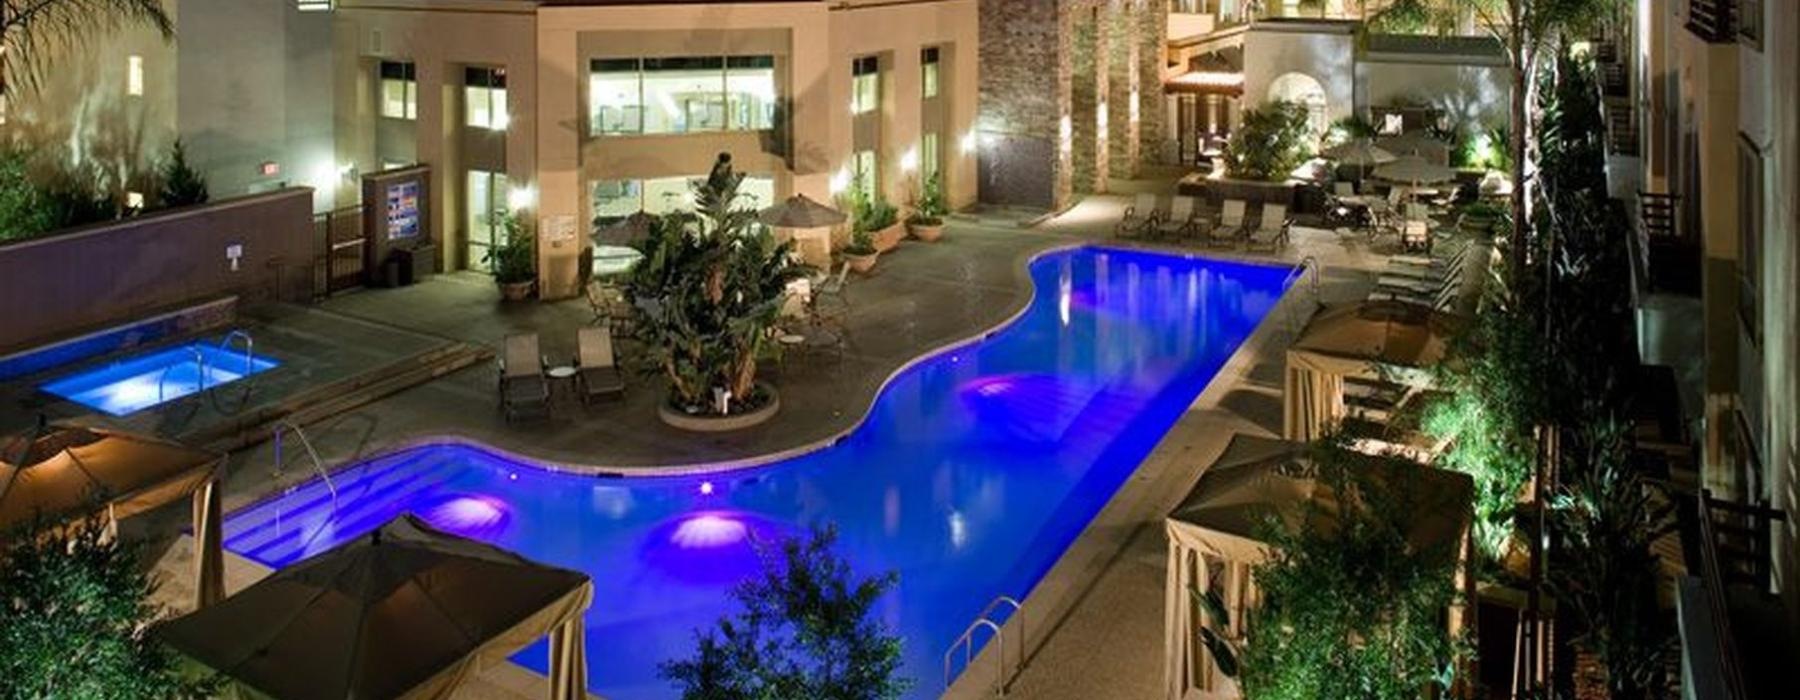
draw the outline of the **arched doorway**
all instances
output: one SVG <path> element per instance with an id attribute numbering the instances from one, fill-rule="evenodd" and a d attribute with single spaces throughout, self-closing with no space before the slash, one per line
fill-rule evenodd
<path id="1" fill-rule="evenodd" d="M 1308 110 L 1310 126 L 1315 136 L 1324 134 L 1330 125 L 1327 108 L 1327 97 L 1323 86 L 1318 80 L 1307 74 L 1296 72 L 1291 72 L 1279 76 L 1269 84 L 1266 100 L 1283 100 L 1301 104 Z"/>

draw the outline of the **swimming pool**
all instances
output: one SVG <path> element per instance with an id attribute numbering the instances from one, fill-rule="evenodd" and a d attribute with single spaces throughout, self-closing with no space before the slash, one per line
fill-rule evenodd
<path id="1" fill-rule="evenodd" d="M 810 523 L 836 522 L 840 549 L 863 572 L 898 570 L 901 583 L 879 605 L 880 615 L 905 638 L 905 671 L 917 681 L 912 697 L 935 697 L 941 690 L 939 658 L 964 627 L 995 595 L 1027 595 L 1277 301 L 1289 269 L 1119 250 L 1086 248 L 1043 255 L 1029 267 L 1037 293 L 1024 315 L 986 339 L 927 359 L 901 372 L 882 390 L 864 424 L 828 449 L 752 470 L 689 477 L 602 479 L 537 470 L 470 446 L 438 445 L 387 455 L 337 472 L 337 516 L 328 490 L 317 481 L 231 515 L 225 525 L 226 548 L 271 566 L 285 566 L 410 511 L 447 530 L 489 541 L 535 559 L 589 572 L 597 589 L 587 625 L 590 689 L 616 700 L 675 696 L 657 676 L 657 662 L 691 654 L 694 633 L 728 612 L 729 587 L 758 567 L 750 541 L 800 533 Z M 541 642 L 517 658 L 540 672 L 548 666 Z"/>
<path id="2" fill-rule="evenodd" d="M 146 408 L 228 383 L 279 366 L 276 360 L 204 342 L 194 342 L 128 358 L 63 377 L 42 385 L 41 390 L 113 416 L 124 416 Z"/>

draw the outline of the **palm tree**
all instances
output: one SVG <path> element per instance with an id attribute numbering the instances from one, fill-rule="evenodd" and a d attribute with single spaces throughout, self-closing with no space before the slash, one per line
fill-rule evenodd
<path id="1" fill-rule="evenodd" d="M 58 50 L 73 48 L 97 35 L 126 26 L 148 26 L 160 32 L 166 40 L 174 37 L 174 22 L 160 0 L 0 0 L 0 98 L 11 96 L 14 83 L 33 89 L 50 71 L 50 62 Z"/>

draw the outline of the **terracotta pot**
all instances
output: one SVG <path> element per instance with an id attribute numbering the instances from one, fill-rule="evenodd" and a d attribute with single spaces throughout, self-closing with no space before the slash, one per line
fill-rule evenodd
<path id="1" fill-rule="evenodd" d="M 843 257 L 849 264 L 851 269 L 859 273 L 866 274 L 870 272 L 874 267 L 879 256 L 879 251 L 866 254 L 860 254 L 844 253 Z"/>
<path id="2" fill-rule="evenodd" d="M 513 283 L 497 283 L 503 300 L 511 302 L 523 301 L 529 298 L 536 281 L 526 281 Z"/>
<path id="3" fill-rule="evenodd" d="M 943 233 L 944 225 L 941 223 L 929 225 L 923 224 L 909 223 L 908 227 L 912 236 L 920 241 L 929 242 L 934 242 L 940 239 Z"/>
<path id="4" fill-rule="evenodd" d="M 872 238 L 877 252 L 886 252 L 896 247 L 906 234 L 905 224 L 897 222 L 890 226 L 873 233 Z"/>
<path id="5" fill-rule="evenodd" d="M 666 424 L 679 429 L 697 432 L 723 432 L 739 430 L 764 423 L 775 415 L 781 407 L 780 395 L 772 386 L 760 382 L 756 385 L 769 396 L 769 400 L 758 408 L 747 412 L 722 416 L 699 414 L 689 414 L 676 409 L 666 400 L 659 403 L 659 416 Z"/>

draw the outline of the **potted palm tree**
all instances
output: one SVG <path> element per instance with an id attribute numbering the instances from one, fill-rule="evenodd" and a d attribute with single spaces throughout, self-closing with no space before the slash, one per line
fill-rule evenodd
<path id="1" fill-rule="evenodd" d="M 934 242 L 941 237 L 944 225 L 943 217 L 947 212 L 942 189 L 941 175 L 936 172 L 926 177 L 913 204 L 913 212 L 907 221 L 908 229 L 914 238 L 927 242 Z"/>
<path id="2" fill-rule="evenodd" d="M 627 278 L 624 292 L 636 318 L 634 336 L 645 346 L 652 372 L 662 377 L 669 393 L 659 406 L 659 417 L 672 426 L 697 432 L 742 429 L 766 420 L 780 408 L 776 389 L 757 380 L 757 361 L 770 337 L 790 282 L 804 275 L 807 268 L 792 261 L 791 243 L 778 241 L 770 230 L 756 221 L 756 209 L 740 199 L 737 188 L 743 177 L 729 173 L 694 187 L 697 210 L 671 213 L 652 219 L 641 248 L 645 256 Z"/>
<path id="3" fill-rule="evenodd" d="M 484 261 L 490 268 L 504 300 L 519 301 L 528 298 L 535 284 L 537 272 L 536 267 L 535 237 L 523 218 L 511 212 L 503 211 L 494 214 L 502 230 L 502 239 L 488 249 Z"/>

